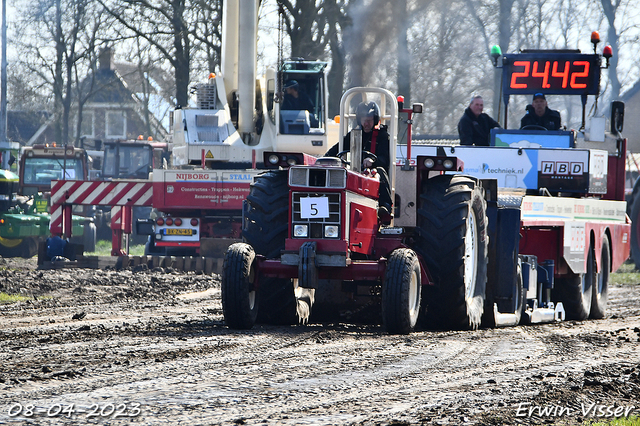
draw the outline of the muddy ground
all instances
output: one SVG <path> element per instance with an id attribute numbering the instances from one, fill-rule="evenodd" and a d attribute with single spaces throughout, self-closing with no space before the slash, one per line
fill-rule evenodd
<path id="1" fill-rule="evenodd" d="M 92 271 L 88 270 L 37 271 L 34 261 L 0 259 L 0 292 L 26 295 L 29 300 L 0 306 L 0 424 L 103 424 L 192 425 L 207 424 L 330 425 L 476 424 L 491 425 L 522 424 L 580 424 L 584 421 L 629 415 L 640 416 L 640 285 L 612 285 L 607 319 L 462 332 L 421 331 L 407 336 L 388 336 L 380 326 L 344 322 L 291 327 L 259 326 L 250 331 L 230 331 L 223 323 L 218 276 L 155 270 Z"/>

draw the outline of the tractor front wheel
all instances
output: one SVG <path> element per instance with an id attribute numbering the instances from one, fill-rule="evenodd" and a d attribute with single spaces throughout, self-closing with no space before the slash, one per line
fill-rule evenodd
<path id="1" fill-rule="evenodd" d="M 226 323 L 231 329 L 251 329 L 256 321 L 258 309 L 258 303 L 254 286 L 254 267 L 255 252 L 250 245 L 243 243 L 235 243 L 230 246 L 225 253 L 223 267 L 221 288 L 223 312 Z"/>
<path id="2" fill-rule="evenodd" d="M 408 334 L 413 330 L 417 322 L 420 309 L 421 293 L 421 273 L 419 260 L 415 252 L 409 249 L 397 249 L 392 252 L 387 263 L 382 290 L 382 310 L 383 322 L 389 333 L 398 334 Z"/>

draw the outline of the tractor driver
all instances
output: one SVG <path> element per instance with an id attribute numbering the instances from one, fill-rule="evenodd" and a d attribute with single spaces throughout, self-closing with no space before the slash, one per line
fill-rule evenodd
<path id="1" fill-rule="evenodd" d="M 561 116 L 559 112 L 549 108 L 544 93 L 537 93 L 533 95 L 532 104 L 526 106 L 526 113 L 521 120 L 521 129 L 527 126 L 535 126 L 542 127 L 548 130 L 560 130 L 561 124 Z"/>
<path id="2" fill-rule="evenodd" d="M 356 125 L 362 129 L 362 143 L 363 157 L 365 150 L 373 154 L 377 157 L 374 161 L 371 157 L 364 157 L 362 166 L 366 169 L 371 169 L 375 168 L 380 178 L 378 215 L 381 221 L 389 223 L 391 219 L 392 205 L 390 186 L 388 176 L 390 164 L 389 153 L 390 138 L 387 129 L 387 125 L 380 125 L 380 111 L 378 106 L 374 101 L 360 103 L 356 109 Z M 350 150 L 350 143 L 351 131 L 343 138 L 343 150 Z M 339 147 L 336 143 L 324 156 L 337 156 Z"/>

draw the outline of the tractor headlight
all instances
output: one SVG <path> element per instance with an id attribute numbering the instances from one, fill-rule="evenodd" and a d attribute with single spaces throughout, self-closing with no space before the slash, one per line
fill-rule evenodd
<path id="1" fill-rule="evenodd" d="M 287 164 L 291 166 L 293 166 L 297 164 L 297 161 L 295 157 L 291 157 L 287 159 Z"/>
<path id="2" fill-rule="evenodd" d="M 443 161 L 443 167 L 446 169 L 452 169 L 453 167 L 453 161 L 449 159 L 447 159 Z"/>
<path id="3" fill-rule="evenodd" d="M 294 237 L 307 237 L 308 235 L 308 225 L 294 225 Z"/>
<path id="4" fill-rule="evenodd" d="M 424 161 L 424 166 L 427 168 L 433 168 L 435 164 L 434 160 L 431 158 L 426 158 Z"/>
<path id="5" fill-rule="evenodd" d="M 275 165 L 280 161 L 279 156 L 275 154 L 271 154 L 270 156 L 269 154 L 268 160 L 270 164 Z"/>
<path id="6" fill-rule="evenodd" d="M 339 237 L 338 226 L 334 225 L 328 225 L 324 227 L 324 237 L 327 238 L 337 238 Z"/>

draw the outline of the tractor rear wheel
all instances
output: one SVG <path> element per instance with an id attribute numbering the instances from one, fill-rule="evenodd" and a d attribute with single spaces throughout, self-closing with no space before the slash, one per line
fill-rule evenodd
<path id="1" fill-rule="evenodd" d="M 600 272 L 596 274 L 593 284 L 590 318 L 597 319 L 605 318 L 608 301 L 608 286 L 611 260 L 610 245 L 608 237 L 605 236 L 602 241 L 602 245 L 600 267 Z"/>
<path id="2" fill-rule="evenodd" d="M 565 310 L 567 320 L 584 320 L 589 317 L 592 306 L 592 293 L 594 289 L 594 282 L 596 278 L 595 269 L 595 254 L 593 249 L 590 245 L 587 263 L 587 269 L 585 274 L 572 274 L 565 277 L 559 278 L 554 286 L 553 297 L 555 302 L 562 302 Z"/>
<path id="3" fill-rule="evenodd" d="M 254 265 L 255 253 L 252 247 L 244 243 L 235 243 L 230 246 L 225 253 L 223 267 L 221 290 L 223 312 L 226 323 L 231 329 L 251 329 L 256 321 L 258 309 L 258 302 L 254 285 Z"/>
<path id="4" fill-rule="evenodd" d="M 246 243 L 250 244 L 256 253 L 271 259 L 280 257 L 280 253 L 284 248 L 288 232 L 289 197 L 288 176 L 288 170 L 275 170 L 266 172 L 260 175 L 251 186 L 245 205 L 244 220 L 242 234 Z M 298 304 L 306 302 L 296 300 L 293 283 L 291 279 L 277 278 L 261 278 L 257 295 L 260 307 L 258 315 L 258 322 L 278 325 L 291 324 L 308 321 L 309 308 L 305 317 L 299 316 Z"/>
<path id="5" fill-rule="evenodd" d="M 247 243 L 253 246 L 257 253 L 270 259 L 279 258 L 280 252 L 284 247 L 285 240 L 288 234 L 288 221 L 289 199 L 288 170 L 267 171 L 259 176 L 251 185 L 250 192 L 246 199 L 242 235 Z"/>
<path id="6" fill-rule="evenodd" d="M 85 252 L 95 252 L 96 248 L 96 226 L 92 221 L 88 220 L 84 222 L 83 244 Z"/>
<path id="7" fill-rule="evenodd" d="M 483 190 L 475 179 L 459 175 L 441 175 L 423 180 L 418 209 L 418 220 L 416 250 L 422 257 L 435 283 L 434 287 L 423 293 L 423 305 L 427 306 L 426 317 L 429 326 L 460 329 L 477 329 L 481 323 L 487 278 L 488 244 L 486 206 Z"/>
<path id="8" fill-rule="evenodd" d="M 382 291 L 382 310 L 383 322 L 389 333 L 396 334 L 408 334 L 413 330 L 417 322 L 420 309 L 421 293 L 421 273 L 419 260 L 415 252 L 410 249 L 396 249 L 391 254 L 387 262 Z"/>
<path id="9" fill-rule="evenodd" d="M 38 239 L 33 237 L 28 237 L 20 239 L 5 239 L 0 237 L 0 256 L 8 258 L 17 257 L 28 259 L 36 255 L 38 250 Z"/>

